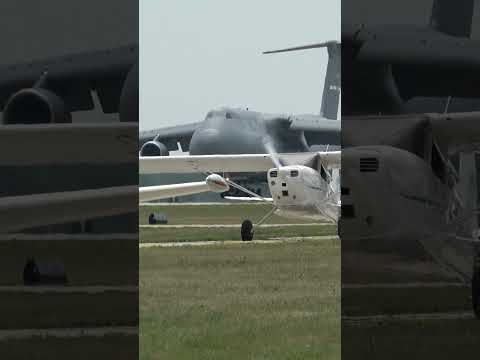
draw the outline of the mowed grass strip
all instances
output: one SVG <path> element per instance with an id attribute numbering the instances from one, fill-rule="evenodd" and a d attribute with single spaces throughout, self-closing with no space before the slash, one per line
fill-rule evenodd
<path id="1" fill-rule="evenodd" d="M 435 320 L 397 321 L 371 322 L 355 324 L 346 323 L 342 324 L 342 354 L 345 358 L 366 359 L 390 359 L 394 360 L 407 359 L 466 359 L 474 357 L 480 350 L 479 336 L 480 332 L 480 322 L 475 319 L 441 319 Z"/>
<path id="2" fill-rule="evenodd" d="M 231 240 L 241 240 L 240 229 L 240 225 L 236 228 L 144 228 L 140 228 L 140 242 L 145 243 L 172 242 L 216 241 Z M 262 228 L 261 226 L 255 229 L 255 234 L 254 238 L 258 240 L 265 240 L 278 237 L 305 237 L 331 235 L 337 235 L 336 225 L 304 226 L 274 227 L 270 228 L 266 227 Z"/>
<path id="3" fill-rule="evenodd" d="M 139 224 L 148 224 L 148 216 L 152 213 L 163 213 L 167 215 L 168 223 L 173 225 L 178 224 L 241 224 L 243 220 L 249 219 L 255 222 L 264 216 L 267 212 L 271 210 L 271 205 L 265 204 L 234 204 L 222 205 L 217 204 L 213 205 L 176 205 L 140 206 L 139 219 Z M 274 214 L 266 223 L 274 224 L 295 223 L 310 223 L 315 221 L 310 220 L 294 219 L 287 219 Z"/>
<path id="4" fill-rule="evenodd" d="M 140 359 L 322 359 L 340 359 L 340 242 L 335 240 L 317 242 L 287 243 L 276 246 L 258 245 L 250 247 L 234 247 L 223 245 L 206 248 L 160 248 L 140 249 Z"/>

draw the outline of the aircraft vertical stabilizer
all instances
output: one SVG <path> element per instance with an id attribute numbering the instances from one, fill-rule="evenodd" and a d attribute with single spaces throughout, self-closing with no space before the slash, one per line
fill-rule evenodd
<path id="1" fill-rule="evenodd" d="M 320 115 L 329 119 L 337 119 L 338 110 L 341 88 L 341 44 L 336 41 L 328 41 L 328 42 L 306 45 L 282 49 L 262 52 L 264 54 L 268 54 L 303 50 L 310 49 L 327 47 L 329 58 L 322 97 L 322 101 L 320 111 Z"/>
<path id="2" fill-rule="evenodd" d="M 329 119 L 337 119 L 341 85 L 341 45 L 338 43 L 331 43 L 327 45 L 329 59 L 328 62 L 326 75 L 325 79 L 320 112 L 321 115 Z"/>

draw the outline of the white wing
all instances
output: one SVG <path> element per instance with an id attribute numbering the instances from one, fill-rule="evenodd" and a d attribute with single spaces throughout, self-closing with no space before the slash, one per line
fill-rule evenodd
<path id="1" fill-rule="evenodd" d="M 181 173 L 204 172 L 264 172 L 276 166 L 275 165 L 270 154 L 239 154 L 237 155 L 198 155 L 151 157 L 140 157 L 139 164 L 139 170 L 141 174 L 158 173 Z M 317 169 L 320 163 L 326 168 L 339 168 L 341 161 L 340 151 L 333 152 L 298 153 L 282 154 L 277 155 L 283 165 L 305 165 Z"/>
<path id="2" fill-rule="evenodd" d="M 4 197 L 0 198 L 0 232 L 4 233 L 16 231 L 32 227 L 64 223 L 71 221 L 85 220 L 98 217 L 117 215 L 137 211 L 138 207 L 138 186 L 120 186 L 116 187 L 51 193 Z"/>
<path id="3" fill-rule="evenodd" d="M 144 187 L 139 187 L 139 201 L 142 202 L 154 200 L 158 200 L 162 199 L 195 194 L 210 191 L 210 190 L 205 180 L 201 182 L 182 183 L 180 184 L 164 185 Z"/>
<path id="4" fill-rule="evenodd" d="M 179 196 L 190 195 L 209 191 L 219 193 L 225 192 L 229 190 L 229 186 L 225 179 L 219 175 L 215 174 L 212 174 L 207 177 L 205 181 L 163 185 L 156 186 L 140 187 L 139 190 L 139 201 L 142 202 L 146 201 L 157 200 Z"/>

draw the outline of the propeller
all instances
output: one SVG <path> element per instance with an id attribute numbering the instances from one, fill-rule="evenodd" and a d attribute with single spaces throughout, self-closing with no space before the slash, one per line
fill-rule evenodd
<path id="1" fill-rule="evenodd" d="M 275 148 L 273 140 L 270 136 L 267 136 L 263 141 L 263 145 L 267 153 L 271 156 L 272 160 L 277 168 L 281 168 L 283 165 L 280 158 L 279 159 L 278 153 L 275 149 Z"/>

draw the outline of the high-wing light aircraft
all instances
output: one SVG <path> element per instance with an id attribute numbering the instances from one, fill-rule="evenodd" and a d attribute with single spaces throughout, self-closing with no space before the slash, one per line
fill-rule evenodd
<path id="1" fill-rule="evenodd" d="M 479 258 L 480 242 L 478 237 L 477 170 L 474 152 L 480 144 L 480 112 L 465 113 L 402 115 L 343 118 L 342 179 L 342 206 L 339 230 L 343 242 L 361 239 L 377 239 L 392 246 L 413 242 L 420 243 L 445 270 L 467 283 L 472 282 L 474 311 L 480 316 L 480 275 Z M 363 131 L 367 127 L 376 131 Z"/>
<path id="2" fill-rule="evenodd" d="M 250 220 L 246 220 L 242 223 L 241 232 L 242 240 L 252 240 L 254 232 L 253 227 L 258 226 L 267 220 L 272 214 L 276 213 L 282 216 L 305 218 L 333 222 L 338 220 L 340 203 L 339 180 L 340 158 L 340 151 L 327 152 L 278 154 L 201 155 L 158 157 L 140 157 L 140 173 L 145 174 L 173 172 L 172 173 L 193 172 L 210 173 L 204 182 L 200 182 L 146 187 L 140 188 L 140 201 L 152 200 L 196 193 L 207 191 L 222 192 L 228 191 L 230 186 L 234 187 L 246 193 L 252 197 L 231 198 L 229 199 L 243 201 L 260 201 L 272 204 L 272 210 L 268 213 L 254 225 Z M 219 173 L 260 172 L 267 171 L 268 184 L 272 198 L 264 198 L 237 184 Z"/>
<path id="3" fill-rule="evenodd" d="M 312 151 L 311 145 L 340 145 L 340 121 L 334 121 L 337 117 L 341 83 L 340 78 L 340 44 L 332 41 L 316 45 L 318 47 L 328 47 L 329 59 L 321 105 L 320 114 L 271 114 L 242 109 L 224 107 L 210 111 L 202 122 L 163 128 L 140 133 L 140 156 L 167 156 L 171 150 L 177 150 L 179 142 L 183 151 L 188 151 L 192 155 L 265 153 L 264 143 L 266 137 L 271 140 L 277 152 L 282 153 Z"/>

